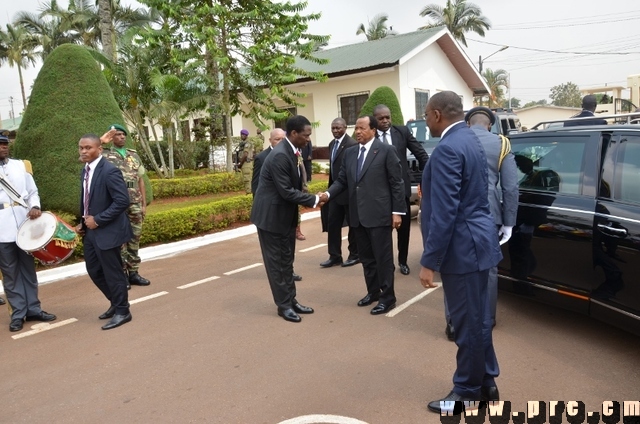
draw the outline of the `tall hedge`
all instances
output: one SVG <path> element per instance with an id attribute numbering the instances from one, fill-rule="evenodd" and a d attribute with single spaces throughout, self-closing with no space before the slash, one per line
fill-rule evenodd
<path id="1" fill-rule="evenodd" d="M 363 106 L 360 112 L 359 117 L 373 114 L 373 110 L 377 105 L 382 104 L 386 105 L 390 110 L 392 123 L 395 125 L 404 125 L 405 123 L 399 102 L 395 92 L 389 86 L 381 86 L 372 92 L 368 99 Z"/>
<path id="2" fill-rule="evenodd" d="M 14 153 L 16 158 L 28 159 L 32 162 L 35 180 L 38 186 L 43 208 L 64 211 L 77 215 L 79 211 L 80 193 L 80 171 L 83 165 L 79 162 L 78 141 L 83 134 L 90 133 L 102 135 L 112 123 L 124 124 L 124 120 L 110 88 L 97 63 L 84 47 L 72 44 L 64 44 L 53 51 L 46 59 L 35 81 L 28 106 L 17 134 Z"/>

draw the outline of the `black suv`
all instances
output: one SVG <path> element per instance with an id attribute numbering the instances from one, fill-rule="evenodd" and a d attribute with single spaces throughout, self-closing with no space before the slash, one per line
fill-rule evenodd
<path id="1" fill-rule="evenodd" d="M 512 238 L 503 247 L 504 260 L 499 264 L 500 287 L 543 302 L 555 304 L 593 317 L 640 335 L 640 125 L 581 126 L 558 128 L 515 134 L 509 137 L 519 172 L 519 208 Z"/>
<path id="2" fill-rule="evenodd" d="M 502 134 L 506 136 L 517 133 L 521 131 L 521 123 L 515 112 L 511 109 L 499 109 L 493 109 L 497 119 L 491 130 L 494 134 Z M 424 119 L 408 121 L 406 125 L 410 130 L 417 141 L 419 141 L 427 153 L 430 155 L 437 145 L 440 139 L 439 137 L 434 137 L 430 136 L 428 128 Z M 407 157 L 411 182 L 412 192 L 411 203 L 417 202 L 417 187 L 421 180 L 422 174 L 419 168 L 419 164 L 415 157 L 408 150 Z"/>

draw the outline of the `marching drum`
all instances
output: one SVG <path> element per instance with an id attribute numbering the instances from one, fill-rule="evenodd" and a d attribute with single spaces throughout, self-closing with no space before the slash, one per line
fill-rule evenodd
<path id="1" fill-rule="evenodd" d="M 18 230 L 16 242 L 18 247 L 30 254 L 40 261 L 44 265 L 55 265 L 60 263 L 69 257 L 72 253 L 78 242 L 77 235 L 73 228 L 59 218 L 55 214 L 48 212 L 42 212 L 41 216 L 36 219 L 29 219 L 25 220 Z"/>

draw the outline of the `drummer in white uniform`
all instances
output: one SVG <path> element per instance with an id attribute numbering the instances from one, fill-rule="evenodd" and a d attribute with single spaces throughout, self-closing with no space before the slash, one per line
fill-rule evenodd
<path id="1" fill-rule="evenodd" d="M 56 316 L 43 311 L 38 296 L 38 283 L 35 269 L 34 258 L 19 248 L 16 243 L 16 238 L 19 226 L 27 219 L 38 219 L 41 215 L 39 194 L 33 178 L 27 171 L 24 162 L 9 158 L 9 140 L 6 134 L 0 130 L 0 270 L 2 274 L 2 281 L 9 306 L 9 311 L 11 318 L 9 330 L 13 332 L 22 330 L 24 321 L 55 321 Z"/>

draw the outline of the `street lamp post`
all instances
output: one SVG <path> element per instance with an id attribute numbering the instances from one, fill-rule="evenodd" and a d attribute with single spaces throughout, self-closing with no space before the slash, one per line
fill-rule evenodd
<path id="1" fill-rule="evenodd" d="M 482 60 L 482 56 L 479 56 L 479 72 L 482 73 L 483 67 L 483 62 L 487 60 L 490 57 L 509 48 L 510 47 L 506 45 L 501 48 L 483 59 Z"/>

